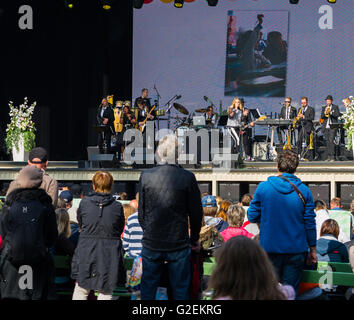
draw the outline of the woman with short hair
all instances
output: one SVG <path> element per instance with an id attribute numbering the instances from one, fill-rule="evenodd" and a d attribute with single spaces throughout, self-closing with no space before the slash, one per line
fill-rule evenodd
<path id="1" fill-rule="evenodd" d="M 80 202 L 78 210 L 78 221 L 81 231 L 77 248 L 76 248 L 72 264 L 72 278 L 76 280 L 76 283 L 73 295 L 73 300 L 86 300 L 91 290 L 98 291 L 98 300 L 112 300 L 112 293 L 115 288 L 125 283 L 125 271 L 121 236 L 124 226 L 124 217 L 122 205 L 114 199 L 111 193 L 113 185 L 113 177 L 109 172 L 99 171 L 95 173 L 92 180 L 94 192 Z"/>

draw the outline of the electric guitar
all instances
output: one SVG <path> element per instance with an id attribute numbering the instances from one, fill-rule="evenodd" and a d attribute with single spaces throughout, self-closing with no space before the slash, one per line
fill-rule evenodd
<path id="1" fill-rule="evenodd" d="M 138 129 L 142 132 L 143 132 L 146 126 L 146 122 L 148 119 L 148 117 L 156 107 L 156 106 L 157 105 L 153 106 L 151 110 L 149 112 L 147 116 L 143 122 L 143 124 L 141 125 L 139 125 Z"/>
<path id="2" fill-rule="evenodd" d="M 268 117 L 266 116 L 265 115 L 260 117 L 254 121 L 253 122 L 254 124 L 259 121 L 260 121 L 264 120 Z M 241 131 L 243 131 L 249 127 L 250 125 L 250 123 L 246 125 L 241 127 Z"/>

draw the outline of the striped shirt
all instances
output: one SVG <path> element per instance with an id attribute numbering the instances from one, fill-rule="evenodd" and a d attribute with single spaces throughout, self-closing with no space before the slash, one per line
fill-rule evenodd
<path id="1" fill-rule="evenodd" d="M 138 212 L 135 213 L 128 217 L 123 236 L 123 247 L 126 253 L 131 257 L 135 257 L 140 255 L 141 253 L 142 247 L 142 243 L 141 243 L 143 235 L 143 231 L 139 223 L 138 218 Z"/>

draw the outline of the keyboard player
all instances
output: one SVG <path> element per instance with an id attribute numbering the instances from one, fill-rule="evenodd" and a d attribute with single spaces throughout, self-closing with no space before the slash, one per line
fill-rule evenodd
<path id="1" fill-rule="evenodd" d="M 289 97 L 286 97 L 284 103 L 285 101 L 285 103 L 282 107 L 280 114 L 280 119 L 288 120 L 292 120 L 296 117 L 297 113 L 297 111 L 295 107 L 291 106 L 291 101 L 293 100 Z M 282 133 L 290 127 L 287 125 L 279 125 L 277 128 L 277 132 L 278 140 L 281 145 L 283 145 Z"/>

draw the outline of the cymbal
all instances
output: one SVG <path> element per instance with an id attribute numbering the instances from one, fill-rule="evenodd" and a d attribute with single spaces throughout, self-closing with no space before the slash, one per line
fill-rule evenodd
<path id="1" fill-rule="evenodd" d="M 181 104 L 175 103 L 173 105 L 176 110 L 183 114 L 188 115 L 189 113 L 187 109 L 183 106 Z"/>
<path id="2" fill-rule="evenodd" d="M 195 112 L 200 113 L 205 113 L 207 110 L 203 108 L 199 109 L 196 109 Z"/>

